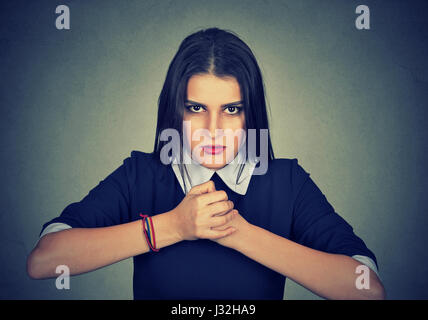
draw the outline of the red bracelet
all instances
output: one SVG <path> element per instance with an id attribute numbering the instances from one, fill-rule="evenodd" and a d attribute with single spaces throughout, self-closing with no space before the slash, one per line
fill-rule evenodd
<path id="1" fill-rule="evenodd" d="M 158 252 L 160 250 L 156 248 L 155 234 L 152 219 L 147 215 L 140 214 L 140 215 L 143 219 L 142 221 L 143 225 L 143 229 L 146 240 L 149 247 L 150 251 Z M 148 231 L 146 228 L 146 223 L 147 225 Z M 152 243 L 151 239 L 152 241 L 153 239 L 153 245 Z"/>

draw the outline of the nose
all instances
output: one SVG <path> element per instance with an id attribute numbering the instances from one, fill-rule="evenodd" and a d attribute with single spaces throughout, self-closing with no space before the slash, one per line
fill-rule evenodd
<path id="1" fill-rule="evenodd" d="M 207 128 L 210 133 L 211 138 L 214 139 L 218 137 L 216 136 L 221 136 L 222 134 L 222 122 L 221 117 L 217 114 L 212 113 L 208 118 L 208 121 Z M 216 131 L 217 128 L 217 133 Z"/>

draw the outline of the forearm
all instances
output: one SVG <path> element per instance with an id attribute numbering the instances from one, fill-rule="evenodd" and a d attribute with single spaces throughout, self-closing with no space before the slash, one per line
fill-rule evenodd
<path id="1" fill-rule="evenodd" d="M 142 227 L 142 220 L 136 221 L 114 226 L 98 228 L 74 228 L 47 234 L 41 239 L 28 258 L 27 263 L 27 271 L 31 277 L 39 279 L 44 278 L 56 277 L 55 269 L 59 265 L 68 265 L 71 275 L 79 274 L 100 268 L 133 256 L 145 253 L 149 251 Z M 152 216 L 156 239 L 156 248 L 162 248 L 173 244 L 181 240 L 176 231 L 174 216 L 172 211 Z"/>
<path id="2" fill-rule="evenodd" d="M 246 231 L 240 233 L 240 237 L 234 248 L 250 258 L 280 273 L 305 287 L 320 296 L 329 299 L 384 299 L 384 293 L 383 287 L 374 272 L 370 272 L 370 289 L 358 289 L 355 284 L 357 278 L 359 274 L 355 273 L 357 266 L 362 264 L 350 257 L 343 255 L 327 253 L 309 248 L 279 236 L 255 225 L 249 225 Z"/>

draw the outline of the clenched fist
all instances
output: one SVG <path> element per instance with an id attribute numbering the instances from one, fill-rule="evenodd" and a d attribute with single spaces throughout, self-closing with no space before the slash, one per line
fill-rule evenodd
<path id="1" fill-rule="evenodd" d="M 205 183 L 193 187 L 177 207 L 173 209 L 175 215 L 178 232 L 182 240 L 195 240 L 199 238 L 215 240 L 231 234 L 237 229 L 233 227 L 229 227 L 223 230 L 212 230 L 215 228 L 223 226 L 232 220 L 236 216 L 237 212 L 234 208 L 234 203 L 228 199 L 226 191 L 216 191 L 214 182 L 210 180 Z"/>

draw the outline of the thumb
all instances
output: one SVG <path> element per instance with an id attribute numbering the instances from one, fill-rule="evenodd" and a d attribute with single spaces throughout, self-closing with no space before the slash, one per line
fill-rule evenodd
<path id="1" fill-rule="evenodd" d="M 199 185 L 194 186 L 189 192 L 189 194 L 199 195 L 200 194 L 212 192 L 216 191 L 214 182 L 211 180 L 208 181 Z"/>

